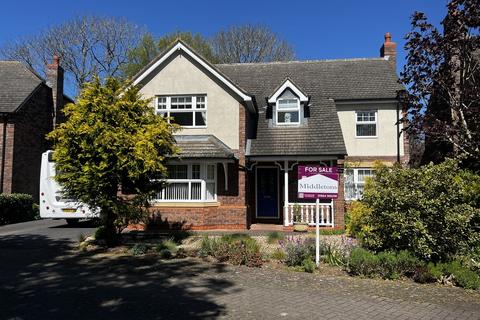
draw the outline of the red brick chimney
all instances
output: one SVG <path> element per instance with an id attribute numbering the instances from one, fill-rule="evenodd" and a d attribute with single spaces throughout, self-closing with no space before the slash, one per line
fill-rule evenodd
<path id="1" fill-rule="evenodd" d="M 60 65 L 60 59 L 58 55 L 54 54 L 52 63 L 47 65 L 46 71 L 47 85 L 52 88 L 53 110 L 54 110 L 53 125 L 55 125 L 64 121 L 62 110 L 64 103 L 63 99 L 64 77 L 64 69 Z"/>
<path id="2" fill-rule="evenodd" d="M 387 32 L 384 37 L 385 37 L 385 41 L 380 50 L 380 56 L 382 57 L 386 57 L 396 72 L 396 65 L 397 47 L 396 43 L 391 41 L 391 33 Z"/>

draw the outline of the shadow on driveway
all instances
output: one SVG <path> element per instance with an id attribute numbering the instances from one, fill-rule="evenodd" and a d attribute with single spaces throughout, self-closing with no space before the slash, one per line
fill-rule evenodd
<path id="1" fill-rule="evenodd" d="M 163 262 L 154 257 L 96 256 L 90 253 L 80 254 L 71 252 L 72 243 L 65 240 L 53 240 L 41 235 L 14 235 L 0 237 L 0 306 L 0 318 L 5 319 L 168 319 L 203 319 L 214 318 L 225 314 L 224 307 L 212 301 L 215 296 L 237 291 L 232 282 L 219 279 L 218 274 L 225 272 L 223 265 L 206 265 L 190 259 L 167 261 Z"/>

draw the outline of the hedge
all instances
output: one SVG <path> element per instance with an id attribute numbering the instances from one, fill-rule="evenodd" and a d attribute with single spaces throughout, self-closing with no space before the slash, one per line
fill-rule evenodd
<path id="1" fill-rule="evenodd" d="M 27 194 L 5 194 L 3 192 L 0 196 L 0 225 L 3 225 L 28 221 L 34 220 L 39 218 L 39 214 L 38 207 L 34 202 L 32 196 Z"/>

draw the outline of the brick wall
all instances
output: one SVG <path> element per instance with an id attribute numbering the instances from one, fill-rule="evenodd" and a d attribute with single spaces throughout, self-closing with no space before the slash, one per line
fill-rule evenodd
<path id="1" fill-rule="evenodd" d="M 149 208 L 152 213 L 152 227 L 199 230 L 204 229 L 245 229 L 248 227 L 247 216 L 247 193 L 245 163 L 246 127 L 246 109 L 241 103 L 239 106 L 239 150 L 235 150 L 238 160 L 233 163 L 228 163 L 228 189 L 225 188 L 225 173 L 222 164 L 217 164 L 217 199 L 218 205 L 213 206 L 185 207 L 180 207 L 172 206 L 168 207 L 160 206 Z"/>
<path id="2" fill-rule="evenodd" d="M 14 138 L 15 126 L 12 120 L 8 119 L 2 123 L 0 134 L 0 140 L 2 144 L 0 154 L 0 158 L 3 156 L 3 152 L 4 148 L 3 143 L 5 140 L 5 151 L 4 153 L 5 159 L 0 159 L 0 162 L 3 166 L 2 181 L 3 179 L 2 192 L 5 193 L 11 193 L 12 191 L 13 162 L 13 154 Z M 1 166 L 0 170 L 2 170 Z"/>
<path id="3" fill-rule="evenodd" d="M 35 201 L 38 202 L 40 168 L 41 162 L 41 154 L 48 149 L 49 146 L 44 136 L 52 130 L 52 116 L 53 110 L 52 106 L 51 89 L 45 86 L 41 86 L 22 107 L 14 113 L 9 115 L 7 127 L 7 133 L 3 180 L 3 192 L 8 193 L 26 193 L 32 195 Z M 3 127 L 3 122 L 0 132 L 0 143 L 3 143 Z"/>

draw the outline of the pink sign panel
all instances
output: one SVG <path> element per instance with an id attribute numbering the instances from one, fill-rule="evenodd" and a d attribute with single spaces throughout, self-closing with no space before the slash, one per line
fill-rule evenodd
<path id="1" fill-rule="evenodd" d="M 300 165 L 298 168 L 298 198 L 303 199 L 334 199 L 338 198 L 339 178 L 337 167 L 327 167 L 316 165 Z"/>

